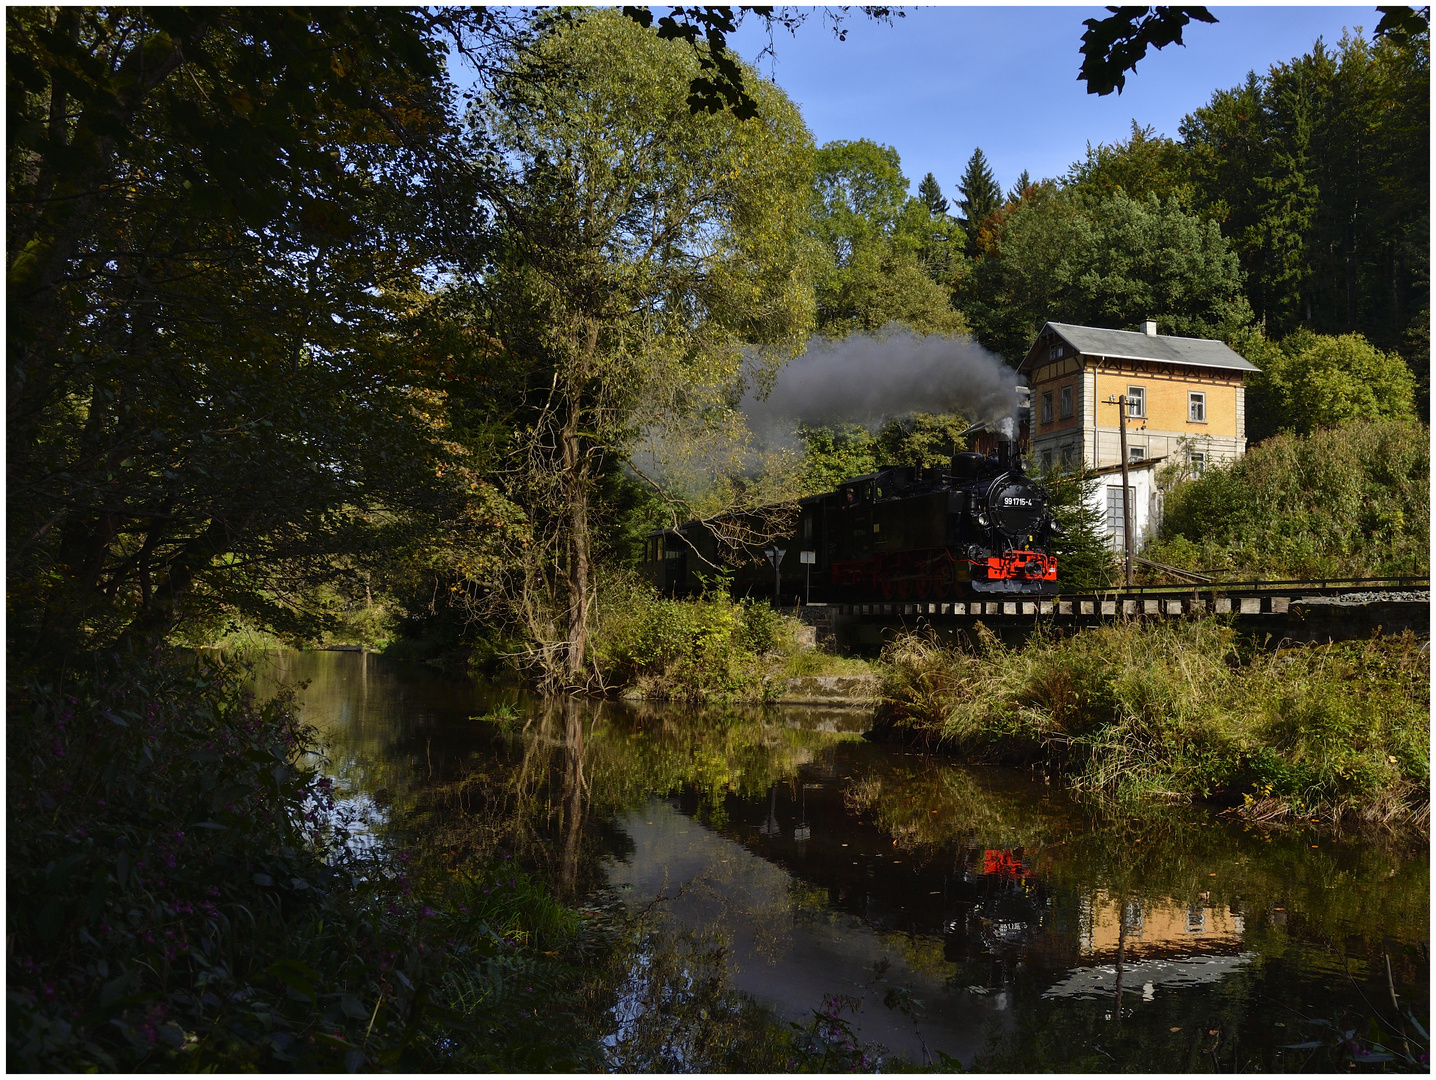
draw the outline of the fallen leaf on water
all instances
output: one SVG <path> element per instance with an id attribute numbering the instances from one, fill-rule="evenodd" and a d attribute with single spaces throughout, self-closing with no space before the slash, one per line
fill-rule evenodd
<path id="1" fill-rule="evenodd" d="M 1174 1026 L 1169 1029 L 1173 1033 L 1181 1031 L 1181 1026 Z"/>

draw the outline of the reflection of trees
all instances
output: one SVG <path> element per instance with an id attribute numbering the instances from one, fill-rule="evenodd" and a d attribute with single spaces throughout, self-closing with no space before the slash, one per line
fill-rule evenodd
<path id="1" fill-rule="evenodd" d="M 842 807 L 797 863 L 783 857 L 783 839 L 762 837 L 760 855 L 808 883 L 783 895 L 788 913 L 822 924 L 859 871 L 831 864 L 820 852 L 840 818 L 877 836 L 884 853 L 890 837 L 911 866 L 981 876 L 987 853 L 1013 853 L 1024 869 L 1022 889 L 972 891 L 974 911 L 988 891 L 999 904 L 987 914 L 999 937 L 911 934 L 910 966 L 937 975 L 949 964 L 954 991 L 973 983 L 1003 987 L 1011 996 L 1010 1013 L 1035 1031 L 1023 1050 L 994 1047 L 992 1061 L 1015 1070 L 1114 1066 L 1104 1053 L 1152 1068 L 1182 1068 L 1212 1060 L 1208 1029 L 1230 1033 L 1266 986 L 1275 999 L 1319 969 L 1339 983 L 1384 973 L 1383 949 L 1390 951 L 1397 987 L 1424 986 L 1429 877 L 1421 855 L 1388 845 L 1337 845 L 1296 834 L 1244 833 L 1214 822 L 1209 810 L 1177 806 L 1138 806 L 1121 815 L 1087 810 L 1022 771 L 958 766 L 936 757 L 906 756 L 847 737 L 785 726 L 779 714 L 744 708 L 690 710 L 563 699 L 540 700 L 473 690 L 457 705 L 436 702 L 454 686 L 391 673 L 370 659 L 368 695 L 394 695 L 431 718 L 383 724 L 360 720 L 354 686 L 338 676 L 338 665 L 359 659 L 330 656 L 312 670 L 293 669 L 290 676 L 314 678 L 305 696 L 332 695 L 353 713 L 326 725 L 338 759 L 356 762 L 356 779 L 372 792 L 385 791 L 395 837 L 414 846 L 435 874 L 469 861 L 483 865 L 510 852 L 572 896 L 603 882 L 605 861 L 628 840 L 618 829 L 624 815 L 659 797 L 683 793 L 690 813 L 721 829 L 721 810 L 760 802 L 765 814 L 777 783 L 791 786 L 790 805 L 801 802 L 800 781 L 815 777 L 843 792 Z M 1087 963 L 1076 947 L 1083 907 L 1101 904 L 1242 912 L 1242 946 L 1262 957 L 1208 993 L 1166 992 L 1125 1014 L 1107 1000 L 1040 998 L 1052 971 Z M 760 903 L 741 894 L 748 883 L 733 869 L 714 866 L 699 889 L 714 905 L 727 895 L 761 921 L 782 922 L 766 892 Z M 1111 927 L 1125 965 L 1136 960 L 1129 927 Z M 898 890 L 879 898 L 890 915 L 906 898 Z M 1233 1064 L 1223 1041 L 1215 1052 L 1223 1068 Z M 1122 998 L 1137 996 L 1124 971 Z M 463 719 L 488 708 L 486 723 Z M 782 950 L 779 935 L 758 946 Z M 1016 908 L 1040 901 L 1028 916 Z"/>
<path id="2" fill-rule="evenodd" d="M 881 759 L 847 790 L 849 809 L 869 816 L 918 862 L 950 857 L 952 850 L 1024 849 L 1032 869 L 1052 890 L 1107 894 L 1134 900 L 1165 897 L 1248 912 L 1247 928 L 1273 925 L 1265 915 L 1277 908 L 1299 910 L 1302 932 L 1312 941 L 1344 937 L 1352 926 L 1365 928 L 1366 940 L 1378 944 L 1384 933 L 1427 925 L 1429 879 L 1424 862 L 1394 843 L 1332 844 L 1307 835 L 1243 833 L 1213 820 L 1210 810 L 1190 807 L 1134 806 L 1128 814 L 1093 813 L 1068 801 L 1057 788 L 1026 780 L 1016 771 L 951 765 L 938 759 Z M 1297 928 L 1294 918 L 1284 928 L 1288 935 Z"/>

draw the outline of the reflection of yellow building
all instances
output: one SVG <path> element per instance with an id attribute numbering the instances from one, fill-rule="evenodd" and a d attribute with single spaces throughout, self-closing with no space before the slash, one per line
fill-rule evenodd
<path id="1" fill-rule="evenodd" d="M 1240 951 L 1244 932 L 1243 917 L 1224 908 L 1208 906 L 1203 900 L 1190 905 L 1169 898 L 1121 902 L 1099 889 L 1094 895 L 1082 900 L 1079 909 L 1079 953 L 1088 960 L 1109 961 L 1115 958 L 1120 944 L 1126 957 L 1132 960 L 1201 954 L 1227 954 Z M 1125 940 L 1121 934 L 1124 920 L 1126 924 Z"/>

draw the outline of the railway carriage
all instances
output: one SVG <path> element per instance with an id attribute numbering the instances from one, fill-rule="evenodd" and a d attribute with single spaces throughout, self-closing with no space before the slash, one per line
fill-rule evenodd
<path id="1" fill-rule="evenodd" d="M 1060 529 L 1051 516 L 1047 489 L 1025 474 L 1015 442 L 999 442 L 995 454 L 959 453 L 943 468 L 892 466 L 842 482 L 834 491 L 800 500 L 792 531 L 772 543 L 749 542 L 742 538 L 764 532 L 750 515 L 689 522 L 678 528 L 651 532 L 644 565 L 650 582 L 670 595 L 694 595 L 720 573 L 729 575 L 735 596 L 773 597 L 791 603 L 796 596 L 825 603 L 897 599 L 942 600 L 992 594 L 1049 595 L 1057 593 L 1057 561 L 1049 548 Z M 783 551 L 776 574 L 764 552 Z"/>

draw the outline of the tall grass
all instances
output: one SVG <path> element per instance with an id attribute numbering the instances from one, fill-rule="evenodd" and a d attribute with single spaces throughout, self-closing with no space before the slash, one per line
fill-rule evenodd
<path id="1" fill-rule="evenodd" d="M 1248 815 L 1274 821 L 1308 814 L 1386 824 L 1424 824 L 1429 814 L 1429 653 L 1414 635 L 1265 651 L 1255 648 L 1224 622 L 1208 619 L 1157 624 L 1117 623 L 1071 635 L 1033 638 L 1021 649 L 1006 647 L 983 628 L 973 648 L 950 647 L 931 636 L 908 635 L 891 644 L 879 728 L 978 761 L 1043 764 L 1068 778 L 1076 789 L 1123 799 L 1204 797 L 1234 802 Z"/>

